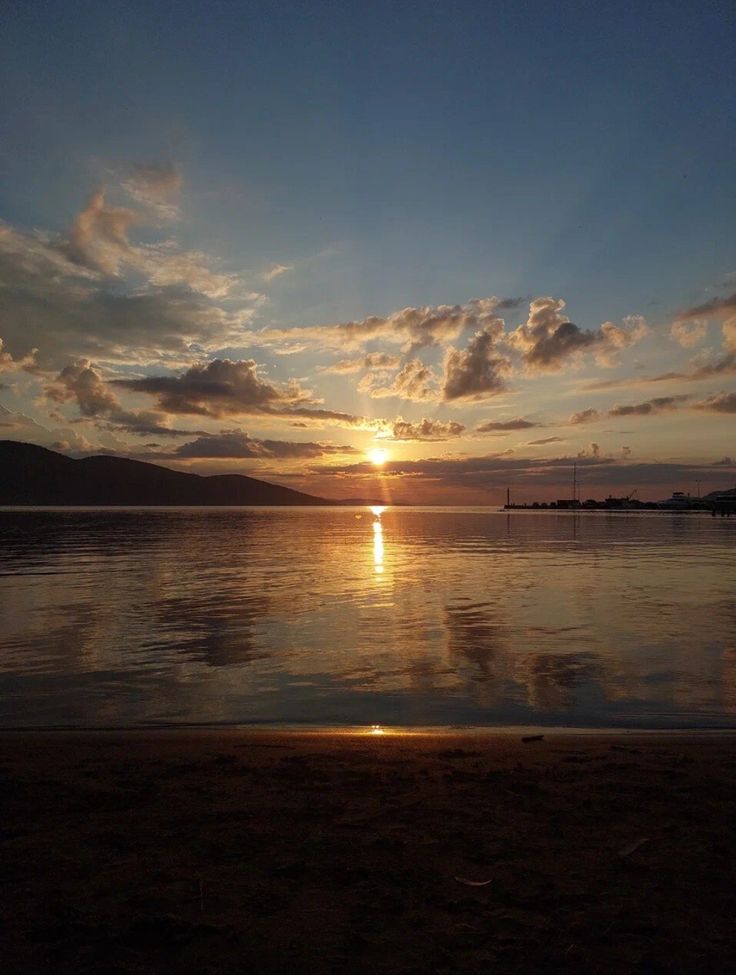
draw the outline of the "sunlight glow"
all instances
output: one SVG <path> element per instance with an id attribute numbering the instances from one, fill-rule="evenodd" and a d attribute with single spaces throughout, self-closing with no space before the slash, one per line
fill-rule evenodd
<path id="1" fill-rule="evenodd" d="M 376 447 L 370 449 L 367 453 L 367 457 L 371 463 L 378 467 L 383 466 L 389 458 L 389 453 L 387 449 L 380 447 Z"/>
<path id="2" fill-rule="evenodd" d="M 374 569 L 377 574 L 383 573 L 384 569 L 383 563 L 384 559 L 383 527 L 381 523 L 378 514 L 373 524 L 374 540 L 373 549 L 374 565 Z"/>

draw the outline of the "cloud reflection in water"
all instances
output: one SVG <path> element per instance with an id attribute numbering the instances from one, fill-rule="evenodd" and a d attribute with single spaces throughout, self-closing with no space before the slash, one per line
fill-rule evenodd
<path id="1" fill-rule="evenodd" d="M 734 524 L 707 519 L 648 516 L 566 518 L 562 515 L 501 516 L 485 509 L 417 509 L 376 506 L 361 520 L 349 509 L 288 509 L 0 512 L 0 724 L 183 722 L 300 722 L 372 725 L 551 723 L 660 725 L 733 723 L 736 712 L 736 670 L 730 653 L 736 568 L 732 560 Z"/>

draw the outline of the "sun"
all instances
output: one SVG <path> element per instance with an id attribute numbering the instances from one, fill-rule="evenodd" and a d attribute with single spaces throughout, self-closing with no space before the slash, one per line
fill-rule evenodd
<path id="1" fill-rule="evenodd" d="M 377 447 L 370 449 L 367 453 L 367 457 L 372 464 L 378 467 L 382 467 L 389 458 L 389 453 L 385 448 Z"/>

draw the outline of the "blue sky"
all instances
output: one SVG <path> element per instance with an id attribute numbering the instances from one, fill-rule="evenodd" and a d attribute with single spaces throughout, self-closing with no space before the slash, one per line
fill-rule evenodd
<path id="1" fill-rule="evenodd" d="M 385 419 L 453 418 L 473 431 L 490 410 L 545 423 L 601 404 L 569 392 L 597 378 L 654 376 L 670 370 L 690 374 L 706 360 L 728 354 L 727 310 L 695 318 L 705 331 L 701 343 L 682 347 L 669 331 L 679 314 L 736 291 L 734 16 L 726 3 L 139 3 L 13 4 L 0 42 L 1 220 L 29 245 L 32 238 L 61 247 L 96 188 L 104 187 L 105 205 L 96 211 L 97 237 L 108 208 L 145 204 L 146 217 L 125 218 L 125 240 L 200 257 L 201 264 L 238 279 L 228 295 L 206 296 L 232 314 L 238 302 L 252 312 L 246 329 L 200 342 L 188 331 L 190 359 L 143 357 L 132 341 L 129 358 L 73 341 L 46 358 L 40 348 L 37 373 L 18 369 L 1 403 L 50 429 L 41 393 L 65 366 L 84 356 L 103 384 L 130 375 L 176 375 L 205 360 L 252 361 L 276 383 L 296 378 L 330 409 Z M 305 351 L 285 357 L 277 342 L 254 344 L 251 331 L 324 326 L 489 296 L 523 299 L 503 314 L 507 334 L 528 321 L 530 300 L 547 296 L 565 299 L 564 313 L 586 334 L 637 315 L 647 321 L 614 362 L 590 364 L 579 349 L 552 370 L 513 365 L 513 379 L 471 402 L 374 396 L 364 390 L 388 387 L 321 372 L 334 360 L 316 340 Z M 734 377 L 724 369 L 707 385 L 668 388 L 667 395 L 689 395 L 688 406 L 649 411 L 647 431 L 633 435 L 639 460 L 704 462 L 736 450 L 722 413 L 689 407 L 731 393 Z M 155 276 L 142 256 L 103 267 L 87 252 L 71 256 L 110 297 L 192 286 L 192 279 Z M 141 452 L 145 447 L 104 416 L 82 411 L 87 446 Z M 323 473 L 242 452 L 229 466 L 327 482 Z M 227 427 L 272 440 L 286 435 L 274 417 L 229 411 Z M 439 371 L 450 347 L 464 348 L 478 322 L 423 351 L 421 362 Z M 0 335 L 14 362 L 25 355 L 17 310 L 11 301 Z M 165 219 L 151 196 L 151 167 L 177 176 L 155 188 L 177 212 Z M 441 448 L 474 458 L 499 447 L 474 437 Z M 72 393 L 56 397 L 57 426 L 81 419 Z M 436 457 L 438 447 L 418 442 L 401 450 L 403 457 Z M 590 445 L 553 427 L 571 456 Z M 325 444 L 329 433 L 310 418 L 310 436 Z M 501 445 L 522 455 L 524 444 L 513 439 Z M 639 389 L 643 403 L 662 391 Z"/>

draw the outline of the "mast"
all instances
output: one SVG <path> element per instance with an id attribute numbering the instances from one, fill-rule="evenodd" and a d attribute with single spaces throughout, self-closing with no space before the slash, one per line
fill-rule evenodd
<path id="1" fill-rule="evenodd" d="M 577 465 L 575 460 L 573 467 L 573 501 L 577 501 Z"/>

